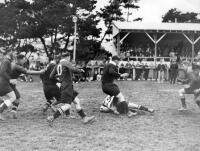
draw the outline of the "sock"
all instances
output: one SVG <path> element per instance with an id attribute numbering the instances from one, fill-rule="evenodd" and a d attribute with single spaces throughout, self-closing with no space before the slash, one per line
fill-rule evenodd
<path id="1" fill-rule="evenodd" d="M 200 108 L 200 100 L 197 100 L 196 103 Z"/>
<path id="2" fill-rule="evenodd" d="M 82 108 L 79 112 L 78 110 L 79 117 L 80 115 L 82 119 L 83 118 L 86 116 Z"/>
<path id="3" fill-rule="evenodd" d="M 54 119 L 58 118 L 61 114 L 59 110 L 57 110 L 54 114 L 54 116 L 53 114 Z"/>
<path id="4" fill-rule="evenodd" d="M 14 102 L 13 101 L 13 105 L 12 110 L 17 111 L 19 104 L 20 103 Z"/>
<path id="5" fill-rule="evenodd" d="M 66 111 L 65 112 L 66 117 L 67 116 L 70 115 L 70 111 L 68 110 Z"/>
<path id="6" fill-rule="evenodd" d="M 182 107 L 186 108 L 186 105 L 185 98 L 181 98 Z"/>
<path id="7" fill-rule="evenodd" d="M 148 111 L 150 110 L 148 108 L 141 105 L 139 108 L 139 110 Z"/>

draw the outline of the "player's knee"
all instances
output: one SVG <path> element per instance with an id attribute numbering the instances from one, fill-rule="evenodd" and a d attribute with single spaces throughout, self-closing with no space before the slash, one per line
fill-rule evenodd
<path id="1" fill-rule="evenodd" d="M 63 104 L 65 105 L 61 106 L 62 111 L 64 112 L 68 110 L 70 110 L 71 106 L 70 104 Z"/>
<path id="2" fill-rule="evenodd" d="M 10 100 L 5 100 L 4 103 L 8 108 L 11 107 L 12 103 L 12 101 Z"/>
<path id="3" fill-rule="evenodd" d="M 116 97 L 120 100 L 118 101 L 121 102 L 125 101 L 125 99 L 124 95 L 120 92 Z"/>
<path id="4" fill-rule="evenodd" d="M 184 97 L 185 91 L 184 89 L 180 89 L 179 92 L 179 97 L 183 98 Z"/>
<path id="5" fill-rule="evenodd" d="M 73 102 L 75 105 L 76 110 L 79 111 L 82 109 L 80 104 L 80 100 L 76 97 Z"/>

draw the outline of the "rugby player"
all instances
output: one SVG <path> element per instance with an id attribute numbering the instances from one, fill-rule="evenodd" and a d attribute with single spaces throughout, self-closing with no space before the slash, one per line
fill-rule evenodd
<path id="1" fill-rule="evenodd" d="M 50 75 L 57 63 L 59 63 L 60 59 L 60 56 L 55 56 L 54 60 L 49 63 L 47 67 L 45 72 L 40 76 L 42 80 L 43 85 L 43 89 L 45 97 L 47 101 L 44 106 L 43 109 L 43 113 L 45 113 L 48 109 L 50 106 L 52 110 L 55 111 L 55 105 L 59 103 L 60 102 L 60 98 L 61 94 L 60 93 L 60 89 L 58 85 L 59 81 L 56 77 L 54 77 L 51 79 L 50 80 Z"/>
<path id="2" fill-rule="evenodd" d="M 128 108 L 128 104 L 125 99 L 124 95 L 120 92 L 119 88 L 114 82 L 114 80 L 119 78 L 122 77 L 126 77 L 127 75 L 127 73 L 122 74 L 118 73 L 118 67 L 117 67 L 119 63 L 120 59 L 118 56 L 113 56 L 111 61 L 105 66 L 103 70 L 102 81 L 102 89 L 104 93 L 110 96 L 116 98 L 114 99 L 115 101 L 108 106 L 106 105 L 109 109 L 110 109 L 116 114 L 120 114 L 120 109 L 123 108 L 124 112 L 130 117 L 134 115 Z M 142 106 L 140 106 L 140 108 L 150 112 L 154 112 L 154 110 L 153 109 L 149 109 Z"/>
<path id="3" fill-rule="evenodd" d="M 200 70 L 200 66 L 197 61 L 195 64 L 195 61 L 192 65 L 192 71 L 187 64 L 183 63 L 183 67 L 185 71 L 186 69 L 186 75 L 187 79 L 185 83 L 187 82 L 188 86 L 187 84 L 186 87 L 179 90 L 179 95 L 181 102 L 181 109 L 180 107 L 179 111 L 183 111 L 187 110 L 186 100 L 185 98 L 185 94 L 193 94 L 194 96 L 194 100 L 200 109 L 200 76 L 199 72 Z"/>
<path id="4" fill-rule="evenodd" d="M 17 55 L 16 59 L 16 63 L 12 63 L 11 66 L 11 79 L 13 79 L 17 80 L 21 74 L 28 74 L 35 75 L 39 75 L 45 72 L 45 70 L 37 71 L 28 70 L 23 67 L 24 64 L 26 60 L 25 61 L 25 56 L 21 54 L 20 54 L 18 55 Z M 19 104 L 20 100 L 20 96 L 21 97 L 19 92 L 17 88 L 16 87 L 16 83 L 12 84 L 11 82 L 10 86 L 15 93 L 16 99 L 13 103 L 12 101 L 12 108 L 11 112 L 13 116 L 13 118 L 17 118 L 17 111 Z"/>
<path id="5" fill-rule="evenodd" d="M 107 113 L 116 111 L 120 114 L 125 114 L 129 112 L 132 112 L 132 114 L 128 114 L 128 117 L 130 117 L 134 115 L 137 115 L 138 110 L 152 113 L 155 111 L 152 109 L 150 109 L 144 106 L 135 104 L 135 103 L 123 101 L 124 102 L 119 102 L 117 98 L 118 97 L 113 96 L 109 96 L 109 94 L 104 100 L 101 106 L 100 107 L 100 111 L 103 112 Z"/>
<path id="6" fill-rule="evenodd" d="M 5 120 L 5 119 L 2 115 L 3 111 L 8 108 L 11 107 L 12 103 L 16 100 L 16 96 L 11 86 L 11 84 L 16 84 L 16 80 L 11 79 L 11 62 L 12 62 L 14 58 L 14 54 L 12 52 L 6 55 L 1 63 L 0 70 L 0 96 L 2 97 L 6 97 L 6 100 L 3 101 L 0 106 L 0 120 Z"/>
<path id="7" fill-rule="evenodd" d="M 80 101 L 78 97 L 77 98 L 78 92 L 74 90 L 73 85 L 72 74 L 76 72 L 79 73 L 83 72 L 83 71 L 72 66 L 72 65 L 70 62 L 70 57 L 69 53 L 64 53 L 66 54 L 63 54 L 59 64 L 55 67 L 50 76 L 50 78 L 54 78 L 57 74 L 58 75 L 60 80 L 61 80 L 61 85 L 60 89 L 61 93 L 61 103 L 65 103 L 61 107 L 57 109 L 53 116 L 49 116 L 47 119 L 48 122 L 51 127 L 52 125 L 54 120 L 58 118 L 60 115 L 65 114 L 67 113 L 65 112 L 69 112 L 72 103 L 74 103 L 76 108 L 77 112 L 83 120 L 83 123 L 89 123 L 93 121 L 95 117 L 93 116 L 88 117 L 84 112 L 80 104 Z"/>

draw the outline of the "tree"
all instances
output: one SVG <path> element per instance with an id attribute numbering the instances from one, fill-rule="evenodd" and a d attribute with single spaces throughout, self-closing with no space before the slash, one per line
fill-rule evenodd
<path id="1" fill-rule="evenodd" d="M 0 23 L 0 27 L 3 26 L 2 30 L 5 35 L 9 35 L 6 37 L 11 37 L 16 40 L 20 40 L 22 41 L 26 39 L 40 40 L 48 57 L 51 59 L 55 51 L 67 51 L 68 46 L 70 42 L 70 37 L 72 37 L 74 33 L 74 24 L 72 21 L 73 16 L 78 16 L 78 33 L 79 41 L 78 46 L 83 41 L 87 41 L 88 37 L 92 37 L 92 41 L 96 44 L 96 39 L 99 37 L 100 31 L 96 26 L 99 21 L 96 17 L 92 12 L 95 8 L 96 0 L 86 0 L 88 1 L 76 0 L 33 0 L 32 3 L 28 2 L 24 0 L 13 0 L 1 5 L 0 11 L 1 15 L 8 14 L 6 20 L 7 22 Z M 7 25 L 12 30 L 5 30 Z M 81 48 L 81 52 L 85 50 L 85 48 Z"/>
<path id="2" fill-rule="evenodd" d="M 194 22 L 192 23 L 200 22 L 200 21 L 197 17 L 198 15 L 198 13 L 191 12 L 183 13 L 175 8 L 171 9 L 162 17 L 162 22 L 175 22 L 176 19 L 178 23 L 179 22 L 181 23 L 185 22 Z"/>
<path id="3" fill-rule="evenodd" d="M 112 22 L 115 21 L 122 21 L 129 20 L 130 10 L 131 9 L 137 9 L 140 7 L 134 4 L 138 2 L 138 0 L 110 0 L 108 5 L 101 9 L 99 13 L 98 11 L 98 15 L 104 20 L 104 23 L 107 29 L 104 34 L 101 40 L 102 43 L 107 34 L 111 34 L 112 32 Z M 122 16 L 125 15 L 121 12 L 123 12 L 123 9 L 127 9 L 127 19 L 126 19 Z M 138 21 L 138 19 L 135 20 Z"/>

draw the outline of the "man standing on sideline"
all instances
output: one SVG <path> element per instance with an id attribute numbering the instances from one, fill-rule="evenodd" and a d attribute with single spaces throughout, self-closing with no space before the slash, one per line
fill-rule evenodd
<path id="1" fill-rule="evenodd" d="M 178 65 L 175 59 L 173 59 L 170 65 L 170 84 L 175 84 L 178 73 Z"/>
<path id="2" fill-rule="evenodd" d="M 163 83 L 164 81 L 164 74 L 166 69 L 164 64 L 163 61 L 165 60 L 161 59 L 160 63 L 157 68 L 158 72 L 158 83 Z"/>

